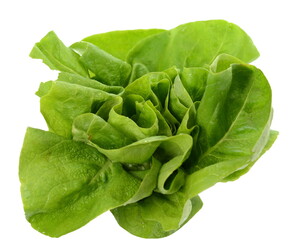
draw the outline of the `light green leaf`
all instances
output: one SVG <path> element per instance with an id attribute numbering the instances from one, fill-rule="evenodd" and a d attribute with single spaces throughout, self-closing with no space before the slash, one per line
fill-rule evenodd
<path id="1" fill-rule="evenodd" d="M 172 113 L 177 119 L 180 123 L 181 122 L 186 113 L 191 106 L 192 106 L 193 102 L 190 96 L 184 87 L 181 81 L 179 76 L 175 77 L 174 82 L 172 85 L 170 92 L 169 104 L 169 108 Z"/>
<path id="2" fill-rule="evenodd" d="M 141 77 L 137 79 L 133 82 L 128 85 L 125 89 L 124 96 L 132 94 L 140 95 L 144 100 L 150 100 L 155 107 L 160 111 L 165 107 L 165 102 L 170 90 L 171 82 L 169 78 L 168 74 L 167 74 L 163 72 L 151 72 L 153 73 L 148 73 Z"/>
<path id="3" fill-rule="evenodd" d="M 197 111 L 198 116 L 197 120 L 202 132 L 198 142 L 200 144 L 202 152 L 197 162 L 189 169 L 191 173 L 187 178 L 184 188 L 186 193 L 191 197 L 196 195 L 239 170 L 252 166 L 254 161 L 261 155 L 269 137 L 270 125 L 272 117 L 271 98 L 271 91 L 267 81 L 261 72 L 253 66 L 241 64 L 233 64 L 226 70 L 216 73 L 210 73 L 207 82 L 207 87 L 202 100 Z"/>
<path id="4" fill-rule="evenodd" d="M 122 227 L 134 235 L 145 238 L 160 238 L 165 237 L 173 233 L 179 229 L 201 209 L 202 203 L 199 197 L 195 197 L 190 200 L 181 192 L 178 192 L 170 195 L 166 195 L 154 193 L 149 197 L 144 199 L 139 202 L 116 208 L 111 211 L 121 227 Z"/>
<path id="5" fill-rule="evenodd" d="M 106 211 L 119 206 L 128 201 L 139 189 L 140 181 L 136 178 L 126 172 L 119 163 L 113 163 L 108 160 L 94 148 L 80 142 L 72 141 L 51 133 L 36 129 L 29 128 L 26 134 L 20 158 L 20 166 L 19 173 L 21 184 L 21 191 L 26 217 L 33 227 L 39 231 L 52 237 L 57 237 L 80 228 L 94 218 Z"/>
<path id="6" fill-rule="evenodd" d="M 244 62 L 237 58 L 231 55 L 229 55 L 225 53 L 218 55 L 214 61 L 210 66 L 210 70 L 215 73 L 221 72 L 226 70 L 227 69 L 232 65 L 230 64 L 244 64 Z"/>
<path id="7" fill-rule="evenodd" d="M 251 62 L 259 56 L 258 52 L 249 36 L 239 27 L 231 23 L 221 20 L 212 20 L 210 21 L 202 21 L 189 23 L 181 25 L 171 30 L 160 33 L 149 37 L 139 42 L 128 55 L 127 61 L 132 64 L 137 63 L 141 63 L 147 67 L 151 71 L 161 71 L 174 66 L 181 69 L 184 67 L 203 67 L 211 64 L 218 55 L 222 53 L 226 53 L 234 56 L 245 62 Z"/>
<path id="8" fill-rule="evenodd" d="M 141 172 L 146 172 L 142 179 L 142 181 L 138 190 L 133 197 L 131 197 L 129 201 L 128 201 L 123 205 L 125 205 L 136 202 L 149 196 L 152 194 L 157 185 L 157 177 L 160 170 L 161 164 L 158 160 L 153 157 L 152 157 L 150 169 L 149 170 L 145 170 L 141 169 L 140 171 L 135 171 L 135 174 L 141 174 Z M 129 169 L 133 167 L 135 166 L 127 165 Z M 134 171 L 130 171 L 130 173 L 134 175 Z"/>
<path id="9" fill-rule="evenodd" d="M 146 102 L 138 95 L 129 95 L 124 98 L 124 103 L 123 101 L 116 105 L 110 110 L 108 118 L 108 122 L 117 129 L 134 141 L 146 138 L 152 136 L 156 136 L 159 130 L 158 118 L 152 106 L 148 101 Z"/>
<path id="10" fill-rule="evenodd" d="M 48 33 L 33 49 L 30 55 L 34 58 L 40 58 L 52 69 L 61 71 L 57 80 L 42 83 L 36 93 L 40 98 L 41 111 L 49 128 L 48 132 L 31 128 L 27 130 L 20 158 L 19 172 L 22 198 L 26 217 L 35 229 L 52 237 L 57 237 L 77 229 L 104 212 L 110 210 L 121 227 L 134 235 L 145 238 L 158 238 L 165 237 L 175 232 L 191 219 L 203 206 L 198 194 L 219 182 L 233 181 L 245 174 L 272 145 L 279 133 L 270 129 L 273 115 L 271 89 L 267 80 L 260 70 L 248 64 L 260 55 L 249 36 L 238 26 L 223 20 L 211 20 L 184 24 L 168 31 L 159 29 L 117 31 L 93 35 L 73 44 L 69 49 L 53 32 Z"/>
<path id="11" fill-rule="evenodd" d="M 94 147 L 108 158 L 111 162 L 120 162 L 129 166 L 133 166 L 137 164 L 146 164 L 153 156 L 160 161 L 162 165 L 157 178 L 157 191 L 166 194 L 170 194 L 176 192 L 183 186 L 185 177 L 184 171 L 180 168 L 189 155 L 193 142 L 192 137 L 186 134 L 180 134 L 172 137 L 160 136 L 154 136 L 146 138 L 124 146 L 121 146 L 127 141 L 122 138 L 122 133 L 118 133 L 116 128 L 112 126 L 96 115 L 88 114 L 84 114 L 75 119 L 73 127 L 73 132 L 74 140 L 82 141 Z M 107 131 L 111 130 L 111 136 L 106 136 Z M 116 144 L 120 142 L 117 146 Z"/>
<path id="12" fill-rule="evenodd" d="M 162 141 L 159 147 L 159 152 L 157 152 L 156 157 L 164 163 L 161 168 L 158 178 L 158 182 L 157 187 L 159 192 L 165 194 L 171 194 L 178 191 L 184 184 L 185 180 L 185 172 L 180 167 L 188 157 L 193 143 L 192 137 L 186 134 L 182 134 L 167 138 L 165 141 Z"/>
<path id="13" fill-rule="evenodd" d="M 109 53 L 115 57 L 125 61 L 128 53 L 130 49 L 134 47 L 137 43 L 143 39 L 161 32 L 166 31 L 162 29 L 141 29 L 139 30 L 131 30 L 115 31 L 104 33 L 96 34 L 85 38 L 81 41 L 89 42 Z"/>
<path id="14" fill-rule="evenodd" d="M 199 128 L 197 124 L 196 126 L 196 109 L 198 108 L 199 104 L 199 102 L 195 102 L 197 103 L 191 105 L 189 109 L 188 109 L 181 122 L 180 125 L 177 130 L 177 134 L 183 133 L 191 135 L 194 135 L 191 133 L 195 130 L 198 131 L 197 129 Z"/>
<path id="15" fill-rule="evenodd" d="M 92 142 L 96 144 L 100 147 L 106 149 L 110 149 L 119 148 L 127 145 L 133 142 L 132 141 L 119 131 L 100 117 L 94 114 L 90 113 L 86 113 L 78 116 L 74 119 L 72 130 L 73 140 L 79 141 L 85 139 Z"/>
<path id="16" fill-rule="evenodd" d="M 49 128 L 49 130 L 59 135 L 66 137 L 71 137 L 71 130 L 73 121 L 75 117 L 81 114 L 91 112 L 97 112 L 99 108 L 101 103 L 114 97 L 115 95 L 96 89 L 62 81 L 52 81 L 51 84 L 43 84 L 38 92 L 41 97 L 40 102 L 40 108 Z"/>
<path id="17" fill-rule="evenodd" d="M 131 71 L 131 66 L 127 63 L 115 57 L 94 45 L 90 43 L 86 42 L 76 42 L 71 47 L 72 49 L 80 54 L 80 61 L 84 66 L 95 74 L 97 79 L 103 83 L 108 85 L 115 86 L 126 86 L 128 82 Z"/>
<path id="18" fill-rule="evenodd" d="M 148 71 L 147 67 L 140 63 L 134 63 L 132 66 L 132 70 L 130 78 L 128 84 L 132 83 L 132 82 L 146 74 L 150 72 Z"/>
<path id="19" fill-rule="evenodd" d="M 197 167 L 200 168 L 222 161 L 237 159 L 241 159 L 250 160 L 261 152 L 266 143 L 267 138 L 257 146 L 257 141 L 264 135 L 268 135 L 270 120 L 272 118 L 271 95 L 271 89 L 266 79 L 261 71 L 250 65 L 246 65 L 234 64 L 228 69 L 218 73 L 210 73 L 207 82 L 207 87 L 202 100 L 197 111 L 197 121 L 202 131 L 199 143 L 203 154 L 199 157 Z"/>
<path id="20" fill-rule="evenodd" d="M 205 90 L 207 77 L 208 75 L 208 70 L 204 68 L 198 67 L 194 67 L 190 68 L 183 68 L 182 72 L 180 74 L 180 78 L 184 87 L 189 94 L 193 101 L 199 101 L 201 100 Z"/>
<path id="21" fill-rule="evenodd" d="M 198 194 L 211 187 L 233 173 L 238 169 L 246 165 L 244 159 L 236 159 L 215 163 L 203 168 L 190 174 L 186 177 L 186 181 L 182 191 L 190 198 L 198 195 Z"/>
<path id="22" fill-rule="evenodd" d="M 51 31 L 39 42 L 35 44 L 30 54 L 31 57 L 37 59 L 42 59 L 44 63 L 48 65 L 51 69 L 80 75 L 88 78 L 88 73 L 79 60 L 79 56 L 73 51 L 70 48 L 66 47 L 53 31 Z"/>
<path id="23" fill-rule="evenodd" d="M 70 83 L 83 86 L 85 87 L 92 88 L 104 91 L 108 93 L 117 94 L 117 95 L 122 93 L 124 90 L 124 88 L 120 86 L 112 86 L 103 84 L 100 82 L 93 79 L 87 78 L 77 75 L 64 72 L 61 72 L 58 77 L 57 81 L 61 81 Z"/>
<path id="24" fill-rule="evenodd" d="M 268 150 L 269 150 L 277 138 L 278 134 L 280 134 L 276 131 L 272 130 L 270 130 L 270 134 L 268 140 L 268 141 L 263 150 L 257 158 L 251 161 L 248 165 L 244 166 L 244 168 L 240 169 L 223 179 L 222 182 L 233 181 L 237 180 L 238 178 L 247 173 L 260 157 Z"/>

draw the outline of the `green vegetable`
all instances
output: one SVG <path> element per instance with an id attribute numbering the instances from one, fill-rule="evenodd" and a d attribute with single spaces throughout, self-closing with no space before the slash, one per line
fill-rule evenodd
<path id="1" fill-rule="evenodd" d="M 81 227 L 104 212 L 110 210 L 121 227 L 134 235 L 146 238 L 160 238 L 172 234 L 189 221 L 203 206 L 198 194 L 219 182 L 233 181 L 245 174 L 272 145 L 279 133 L 270 129 L 273 114 L 271 89 L 267 80 L 261 71 L 248 63 L 258 57 L 259 53 L 247 34 L 236 25 L 220 20 L 186 23 L 169 31 L 160 29 L 117 31 L 93 35 L 73 44 L 68 48 L 52 31 L 33 47 L 30 57 L 41 59 L 52 69 L 61 71 L 57 80 L 42 83 L 36 94 L 40 97 L 40 109 L 48 125 L 48 132 L 28 127 L 20 156 L 19 173 L 22 197 L 26 218 L 37 231 L 52 237 L 58 237 Z"/>

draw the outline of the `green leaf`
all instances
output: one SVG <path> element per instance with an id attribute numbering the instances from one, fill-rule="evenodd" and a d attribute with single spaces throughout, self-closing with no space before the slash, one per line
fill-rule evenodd
<path id="1" fill-rule="evenodd" d="M 159 117 L 157 117 L 157 113 L 149 102 L 145 102 L 140 96 L 136 95 L 128 95 L 120 103 L 112 108 L 109 113 L 108 122 L 117 129 L 134 141 L 140 140 L 152 136 L 156 136 L 159 130 Z M 125 113 L 127 115 L 122 115 Z"/>
<path id="2" fill-rule="evenodd" d="M 182 191 L 190 198 L 195 196 L 207 189 L 211 187 L 233 173 L 237 170 L 245 165 L 245 161 L 242 159 L 235 159 L 212 164 L 190 174 L 186 177 L 186 181 Z"/>
<path id="3" fill-rule="evenodd" d="M 218 73 L 210 73 L 207 82 L 207 86 L 202 100 L 197 111 L 197 121 L 203 131 L 199 143 L 203 154 L 199 157 L 197 167 L 201 168 L 217 162 L 235 159 L 241 159 L 250 160 L 261 152 L 266 143 L 267 138 L 256 147 L 257 141 L 263 136 L 268 135 L 269 127 L 272 116 L 271 97 L 271 89 L 266 79 L 261 71 L 250 65 L 246 65 L 234 64 L 228 69 Z"/>
<path id="4" fill-rule="evenodd" d="M 233 181 L 245 174 L 272 145 L 279 133 L 270 129 L 273 115 L 271 89 L 267 80 L 260 70 L 248 64 L 260 55 L 249 36 L 238 26 L 223 20 L 212 20 L 184 24 L 168 31 L 159 29 L 117 31 L 93 35 L 68 47 L 51 31 L 33 49 L 30 55 L 34 58 L 40 58 L 52 69 L 61 71 L 57 80 L 42 83 L 36 93 L 40 98 L 41 111 L 49 128 L 48 132 L 31 128 L 27 130 L 20 158 L 19 171 L 22 198 L 26 217 L 35 229 L 49 236 L 57 237 L 77 229 L 104 212 L 110 210 L 122 228 L 135 235 L 144 238 L 159 238 L 168 236 L 178 230 L 194 216 L 203 206 L 198 194 L 219 182 Z"/>
<path id="5" fill-rule="evenodd" d="M 215 73 L 224 71 L 230 67 L 232 63 L 233 64 L 244 64 L 244 62 L 237 58 L 231 55 L 229 55 L 225 53 L 218 55 L 214 61 L 210 66 L 210 70 Z"/>
<path id="6" fill-rule="evenodd" d="M 137 79 L 150 72 L 148 71 L 147 67 L 142 64 L 138 63 L 134 63 L 132 66 L 132 70 L 131 75 L 129 80 L 129 84 L 136 80 Z"/>
<path id="7" fill-rule="evenodd" d="M 180 78 L 184 87 L 189 94 L 193 101 L 193 102 L 201 100 L 205 90 L 207 77 L 208 75 L 208 70 L 204 68 L 198 67 L 194 67 L 190 68 L 183 68 L 182 72 L 180 74 Z"/>
<path id="8" fill-rule="evenodd" d="M 179 76 L 175 77 L 174 82 L 171 88 L 170 93 L 169 108 L 172 113 L 177 119 L 180 123 L 181 122 L 186 113 L 191 106 L 192 106 L 193 102 L 190 96 L 184 87 Z"/>
<path id="9" fill-rule="evenodd" d="M 125 61 L 128 53 L 130 49 L 134 47 L 137 43 L 143 39 L 161 32 L 166 31 L 162 29 L 141 29 L 139 30 L 131 30 L 115 31 L 104 33 L 96 34 L 85 38 L 81 41 L 89 42 L 109 53 L 115 57 Z"/>
<path id="10" fill-rule="evenodd" d="M 198 108 L 199 104 L 199 102 L 195 102 L 197 103 L 191 105 L 189 109 L 188 109 L 181 122 L 180 125 L 177 130 L 177 134 L 183 133 L 188 134 L 193 136 L 193 131 L 196 130 L 196 132 L 197 132 L 199 128 L 196 124 L 196 109 Z"/>
<path id="11" fill-rule="evenodd" d="M 64 72 L 61 72 L 58 77 L 57 81 L 61 81 L 70 83 L 83 86 L 85 87 L 97 89 L 105 92 L 119 95 L 120 94 L 124 91 L 124 88 L 120 86 L 112 86 L 103 84 L 100 82 L 93 79 L 87 78 L 77 75 Z"/>
<path id="12" fill-rule="evenodd" d="M 142 179 L 142 181 L 138 190 L 133 197 L 131 197 L 129 201 L 128 201 L 123 205 L 125 205 L 136 202 L 149 196 L 152 194 L 157 185 L 157 177 L 160 170 L 161 164 L 158 160 L 153 157 L 152 156 L 151 166 L 149 170 L 145 170 L 141 169 L 140 171 L 135 171 L 135 174 L 141 174 L 141 172 L 146 172 Z M 130 165 L 126 165 L 129 167 L 127 168 L 131 168 L 134 166 Z M 134 175 L 134 171 L 130 171 L 130 173 Z"/>
<path id="13" fill-rule="evenodd" d="M 86 113 L 78 116 L 74 119 L 72 130 L 73 140 L 80 140 L 85 139 L 92 142 L 96 144 L 100 147 L 106 149 L 110 149 L 119 148 L 127 145 L 133 142 L 129 138 L 117 129 L 108 123 L 104 119 L 94 114 L 90 113 Z"/>
<path id="14" fill-rule="evenodd" d="M 202 206 L 202 202 L 198 196 L 191 199 L 186 199 L 186 197 L 181 191 L 170 195 L 166 195 L 154 193 L 149 197 L 144 199 L 139 202 L 116 208 L 111 211 L 121 227 L 125 229 L 129 232 L 137 236 L 145 238 L 160 238 L 168 236 L 178 230 L 200 210 Z"/>
<path id="15" fill-rule="evenodd" d="M 121 146 L 126 142 L 126 137 L 122 137 L 122 134 L 115 130 L 119 129 L 106 122 L 98 116 L 89 114 L 84 114 L 75 119 L 73 127 L 73 135 L 75 140 L 84 142 L 94 147 L 108 158 L 111 162 L 120 162 L 124 164 L 144 164 L 153 156 L 161 162 L 162 164 L 161 168 L 157 177 L 157 191 L 166 194 L 170 194 L 176 192 L 184 185 L 185 172 L 180 168 L 189 155 L 192 144 L 192 138 L 186 134 L 180 134 L 172 137 L 160 136 L 154 136 L 146 138 L 124 146 Z M 112 136 L 106 136 L 110 130 Z"/>
<path id="16" fill-rule="evenodd" d="M 139 95 L 145 100 L 150 100 L 155 107 L 160 111 L 163 107 L 168 107 L 166 106 L 165 106 L 165 102 L 170 90 L 171 83 L 168 74 L 167 74 L 163 72 L 158 72 L 156 73 L 148 73 L 137 79 L 133 82 L 128 85 L 125 89 L 124 96 L 132 94 Z"/>
<path id="17" fill-rule="evenodd" d="M 96 112 L 99 108 L 101 103 L 105 101 L 115 97 L 115 95 L 97 89 L 63 81 L 52 81 L 51 84 L 42 84 L 38 92 L 41 97 L 40 102 L 40 108 L 49 128 L 49 130 L 59 135 L 70 138 L 72 125 L 74 118 L 81 114 L 91 112 Z"/>
<path id="18" fill-rule="evenodd" d="M 20 164 L 19 175 L 21 183 L 21 191 L 26 217 L 33 227 L 39 231 L 52 237 L 57 237 L 80 228 L 94 218 L 106 211 L 119 206 L 128 201 L 138 190 L 141 181 L 127 173 L 119 163 L 113 163 L 108 160 L 94 148 L 80 142 L 72 141 L 51 133 L 36 129 L 29 128 L 26 134 L 20 158 Z"/>
<path id="19" fill-rule="evenodd" d="M 181 167 L 184 162 L 188 157 L 193 143 L 192 137 L 186 134 L 180 134 L 168 138 L 164 141 L 162 141 L 159 147 L 159 151 L 155 155 L 160 161 L 164 163 L 161 168 L 158 178 L 158 182 L 157 185 L 158 191 L 164 194 L 171 194 L 178 191 L 184 184 L 185 180 L 185 173 Z"/>
<path id="20" fill-rule="evenodd" d="M 197 111 L 198 116 L 197 120 L 202 132 L 198 142 L 201 147 L 202 152 L 198 159 L 197 163 L 189 169 L 191 173 L 187 178 L 184 188 L 186 193 L 191 197 L 196 195 L 224 179 L 237 171 L 252 166 L 254 161 L 262 154 L 269 138 L 270 125 L 272 117 L 271 98 L 271 89 L 265 77 L 259 70 L 252 66 L 241 64 L 233 64 L 226 70 L 216 73 L 210 73 L 207 82 L 207 87 L 202 100 Z"/>
<path id="21" fill-rule="evenodd" d="M 236 180 L 243 175 L 247 173 L 260 157 L 268 150 L 269 150 L 277 138 L 278 134 L 280 134 L 276 131 L 272 130 L 270 130 L 270 134 L 268 140 L 268 141 L 260 154 L 256 159 L 251 161 L 248 165 L 244 166 L 244 168 L 240 169 L 237 171 L 231 174 L 221 181 L 224 181 L 222 182 L 230 181 L 234 181 Z"/>
<path id="22" fill-rule="evenodd" d="M 80 60 L 84 66 L 95 74 L 97 79 L 103 83 L 109 85 L 122 86 L 126 86 L 129 79 L 129 76 L 131 72 L 131 66 L 127 63 L 115 57 L 94 45 L 90 43 L 86 42 L 77 42 L 70 47 L 81 55 Z"/>
<path id="23" fill-rule="evenodd" d="M 161 71 L 174 66 L 181 69 L 184 67 L 203 67 L 211 64 L 218 55 L 222 53 L 226 53 L 234 56 L 245 62 L 250 62 L 254 60 L 259 56 L 258 52 L 249 36 L 239 27 L 231 23 L 221 20 L 213 20 L 209 21 L 202 21 L 189 23 L 181 25 L 171 30 L 160 33 L 149 37 L 139 42 L 129 53 L 127 60 L 130 64 L 141 63 L 147 67 L 151 71 Z"/>
<path id="24" fill-rule="evenodd" d="M 86 77 L 88 76 L 88 72 L 79 61 L 79 56 L 73 51 L 70 48 L 66 47 L 53 31 L 51 31 L 39 42 L 35 44 L 30 54 L 31 57 L 37 59 L 42 59 L 44 63 L 50 67 L 51 69 L 80 75 Z"/>
<path id="25" fill-rule="evenodd" d="M 178 71 L 174 68 L 170 68 L 163 72 L 154 72 L 148 73 L 132 82 L 125 88 L 124 96 L 131 94 L 139 95 L 146 100 L 150 100 L 152 104 L 156 109 L 155 111 L 157 115 L 159 127 L 159 134 L 168 136 L 176 132 L 176 128 L 179 124 L 179 122 L 173 114 L 169 108 L 172 104 L 174 110 L 180 113 L 184 112 L 187 110 L 185 106 L 181 106 L 182 105 L 180 101 L 184 101 L 185 103 L 191 99 L 187 95 L 186 97 L 187 93 L 183 94 L 185 99 L 180 99 L 176 94 L 180 95 L 177 90 L 173 87 L 172 94 L 172 99 L 170 99 L 170 95 L 172 83 L 174 78 L 178 75 Z M 178 81 L 176 88 L 184 90 L 182 84 Z M 182 109 L 177 109 L 176 102 Z M 172 100 L 176 103 L 170 103 Z"/>

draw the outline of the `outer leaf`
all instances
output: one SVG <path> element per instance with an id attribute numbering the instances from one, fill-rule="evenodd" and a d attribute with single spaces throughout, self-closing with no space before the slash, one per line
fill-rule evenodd
<path id="1" fill-rule="evenodd" d="M 222 72 L 210 74 L 207 83 L 207 88 L 202 100 L 198 109 L 198 122 L 203 131 L 199 142 L 203 148 L 197 164 L 190 169 L 193 173 L 187 177 L 184 191 L 191 197 L 210 187 L 229 176 L 238 170 L 247 168 L 261 155 L 269 137 L 269 130 L 272 117 L 271 98 L 271 91 L 267 81 L 261 72 L 253 66 L 247 65 L 233 65 Z"/>
<path id="2" fill-rule="evenodd" d="M 58 77 L 57 81 L 61 81 L 70 83 L 83 86 L 85 87 L 92 88 L 104 91 L 108 93 L 119 94 L 121 94 L 124 90 L 124 88 L 119 86 L 111 86 L 103 84 L 96 80 L 87 78 L 77 75 L 64 72 L 61 72 Z"/>
<path id="3" fill-rule="evenodd" d="M 95 74 L 97 79 L 107 85 L 123 86 L 127 85 L 127 84 L 131 70 L 131 66 L 127 63 L 115 57 L 92 44 L 87 42 L 77 42 L 72 45 L 71 48 L 78 52 L 81 55 L 80 60 L 84 66 L 90 70 Z"/>
<path id="4" fill-rule="evenodd" d="M 128 53 L 130 49 L 134 47 L 138 42 L 147 37 L 164 31 L 166 30 L 160 29 L 147 29 L 145 30 L 133 30 L 115 31 L 93 35 L 83 39 L 83 41 L 89 42 L 95 45 L 114 56 L 120 59 L 125 61 Z"/>
<path id="5" fill-rule="evenodd" d="M 146 66 L 151 71 L 161 71 L 173 66 L 175 66 L 181 69 L 184 67 L 202 67 L 208 65 L 210 65 L 217 56 L 222 53 L 226 53 L 234 56 L 245 62 L 250 62 L 257 58 L 259 54 L 252 41 L 250 38 L 242 29 L 235 25 L 222 20 L 213 20 L 211 21 L 205 21 L 188 23 L 177 27 L 169 31 L 166 31 L 149 37 L 139 42 L 128 55 L 128 62 L 133 63 L 140 63 Z"/>
<path id="6" fill-rule="evenodd" d="M 149 197 L 138 202 L 111 210 L 119 225 L 134 235 L 145 238 L 158 238 L 165 237 L 175 232 L 194 216 L 202 207 L 202 202 L 198 196 L 188 201 L 183 193 L 178 192 L 171 195 L 153 194 Z"/>
<path id="7" fill-rule="evenodd" d="M 245 166 L 245 161 L 242 159 L 233 159 L 235 160 L 230 160 L 216 163 L 203 168 L 188 175 L 184 186 L 183 191 L 188 197 L 193 197 L 197 195 L 203 191 L 211 187 L 236 171 L 236 170 Z"/>
<path id="8" fill-rule="evenodd" d="M 275 141 L 278 135 L 278 132 L 273 130 L 270 130 L 270 135 L 268 141 L 263 150 L 257 158 L 258 159 L 256 159 L 252 161 L 246 166 L 242 169 L 240 169 L 237 171 L 233 173 L 221 181 L 225 182 L 228 181 L 232 181 L 236 180 L 243 175 L 247 173 L 260 157 L 268 150 L 269 150 Z"/>
<path id="9" fill-rule="evenodd" d="M 83 113 L 92 112 L 96 112 L 99 108 L 101 103 L 114 97 L 115 95 L 110 94 L 100 90 L 75 84 L 71 84 L 67 82 L 59 81 L 55 81 L 48 85 L 41 85 L 39 92 L 41 97 L 40 102 L 41 113 L 42 113 L 47 123 L 49 130 L 59 135 L 67 137 L 71 137 L 71 130 L 73 121 L 75 117 Z"/>
<path id="10" fill-rule="evenodd" d="M 26 134 L 20 158 L 20 168 L 19 173 L 21 184 L 21 191 L 26 217 L 33 227 L 44 234 L 54 237 L 58 237 L 62 235 L 75 230 L 84 225 L 97 216 L 106 211 L 119 206 L 128 201 L 137 191 L 141 181 L 127 173 L 119 163 L 112 163 L 108 160 L 94 148 L 82 143 L 66 139 L 51 133 L 29 128 Z"/>
<path id="11" fill-rule="evenodd" d="M 198 123 L 202 129 L 202 135 L 199 143 L 202 147 L 202 154 L 198 160 L 198 169 L 217 162 L 234 159 L 241 159 L 250 160 L 257 157 L 261 152 L 266 143 L 272 114 L 271 101 L 271 89 L 265 77 L 259 70 L 252 66 L 248 65 L 233 65 L 229 69 L 209 76 L 206 90 L 197 112 L 198 118 Z M 258 146 L 257 143 L 262 137 L 263 140 Z"/>
<path id="12" fill-rule="evenodd" d="M 40 42 L 36 43 L 30 54 L 31 58 L 42 59 L 52 70 L 58 70 L 71 73 L 76 74 L 87 77 L 88 73 L 79 60 L 79 56 L 69 48 L 65 46 L 61 40 L 57 36 L 53 31 L 50 31 Z"/>
<path id="13" fill-rule="evenodd" d="M 231 64 L 244 64 L 244 62 L 237 58 L 231 55 L 229 55 L 225 53 L 218 55 L 214 61 L 210 66 L 210 70 L 215 73 L 216 73 L 224 71 L 229 68 Z"/>
<path id="14" fill-rule="evenodd" d="M 218 182 L 223 182 L 236 180 L 242 175 L 248 172 L 261 155 L 265 153 L 271 146 L 276 139 L 278 133 L 275 131 L 271 131 L 269 139 L 263 150 L 258 158 L 248 164 L 242 159 L 238 159 L 220 162 L 206 167 L 193 173 L 187 177 L 185 185 L 183 191 L 190 197 L 194 196 L 214 185 Z"/>

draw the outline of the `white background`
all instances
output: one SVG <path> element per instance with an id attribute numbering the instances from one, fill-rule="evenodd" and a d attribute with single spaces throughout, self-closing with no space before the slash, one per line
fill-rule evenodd
<path id="1" fill-rule="evenodd" d="M 299 240 L 300 208 L 299 188 L 300 183 L 299 128 L 300 81 L 299 76 L 300 63 L 299 8 L 296 4 L 297 0 L 272 1 L 266 0 L 236 1 L 232 0 L 218 1 L 211 0 L 201 1 L 162 1 L 136 1 L 93 1 L 89 0 L 75 1 L 58 0 L 46 1 L 23 0 L 0 2 L 0 45 L 1 49 L 0 62 L 0 102 L 1 106 L 0 127 L 1 154 L 0 175 L 0 239 L 16 239 L 45 240 L 50 238 L 35 231 L 25 219 L 19 191 L 18 168 L 18 160 L 26 126 L 47 129 L 39 110 L 39 99 L 34 94 L 40 82 L 55 79 L 56 73 L 50 70 L 39 61 L 30 59 L 28 55 L 34 43 L 40 40 L 48 31 L 53 30 L 68 45 L 92 34 L 115 30 L 146 28 L 162 28 L 169 29 L 183 23 L 199 20 L 224 19 L 237 24 L 251 36 L 261 54 L 260 58 L 253 63 L 264 71 L 273 89 L 273 106 L 275 111 L 272 129 L 280 130 L 280 135 L 270 151 L 264 155 L 248 174 L 237 181 L 225 184 L 220 183 L 201 194 L 204 204 L 203 208 L 189 223 L 176 233 L 167 238 L 168 240 L 183 239 L 227 240 L 278 239 Z M 61 240 L 98 239 L 138 239 L 119 227 L 110 213 L 105 213 L 78 230 L 62 237 Z"/>

